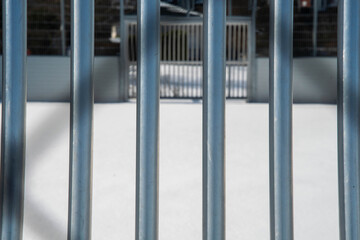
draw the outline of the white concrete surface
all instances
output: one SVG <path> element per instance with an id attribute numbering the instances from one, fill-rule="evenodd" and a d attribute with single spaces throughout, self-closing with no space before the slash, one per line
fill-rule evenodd
<path id="1" fill-rule="evenodd" d="M 269 239 L 268 148 L 268 106 L 264 104 L 248 104 L 237 101 L 228 101 L 226 112 L 226 194 L 226 232 L 228 240 L 256 240 Z M 29 103 L 27 110 L 27 148 L 25 198 L 24 240 L 66 240 L 69 142 L 69 105 L 64 103 Z M 336 105 L 294 105 L 294 192 L 295 236 L 296 240 L 322 239 L 327 240 L 338 239 L 336 116 Z M 202 134 L 201 121 L 202 108 L 200 102 L 196 103 L 189 101 L 163 101 L 160 108 L 160 204 L 159 235 L 161 240 L 201 240 L 201 212 Z M 135 144 L 136 106 L 134 102 L 119 104 L 95 104 L 94 131 L 93 185 L 93 240 L 135 239 Z"/>

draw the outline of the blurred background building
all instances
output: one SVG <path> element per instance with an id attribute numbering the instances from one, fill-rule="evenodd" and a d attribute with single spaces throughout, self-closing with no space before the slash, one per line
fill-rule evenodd
<path id="1" fill-rule="evenodd" d="M 337 43 L 336 39 L 337 33 L 337 0 L 294 0 L 294 56 L 335 56 Z M 61 55 L 69 53 L 70 39 L 70 0 L 28 0 L 28 51 L 29 55 Z M 114 56 L 119 54 L 119 47 L 118 43 L 114 38 L 114 26 L 118 25 L 119 21 L 119 0 L 95 0 L 95 55 L 100 56 Z M 256 48 L 257 56 L 268 56 L 269 14 L 269 0 L 258 0 L 256 8 Z M 162 16 L 195 16 L 202 13 L 203 0 L 161 0 L 161 12 Z M 228 16 L 251 16 L 253 0 L 228 0 Z M 128 16 L 136 15 L 136 0 L 124 0 L 125 10 L 125 14 Z M 64 15 L 63 26 L 61 15 L 63 9 Z M 316 34 L 316 43 L 314 46 L 314 34 Z M 313 2 L 317 2 L 317 7 Z M 64 34 L 62 40 L 62 30 Z M 317 11 L 313 11 L 315 7 Z M 61 48 L 65 47 L 65 51 Z"/>
<path id="2" fill-rule="evenodd" d="M 336 103 L 337 29 L 337 0 L 294 0 L 293 51 L 294 57 L 294 102 Z M 227 0 L 226 49 L 226 98 L 245 99 L 254 102 L 268 102 L 269 76 L 269 0 Z M 71 15 L 70 8 L 71 0 L 28 0 L 28 99 L 32 101 L 70 101 L 70 55 Z M 120 0 L 95 0 L 95 59 L 94 63 L 95 93 L 95 102 L 117 102 L 136 97 L 137 67 L 137 0 L 121 0 L 124 6 L 121 10 Z M 160 53 L 160 98 L 202 98 L 202 80 L 203 33 L 202 26 L 203 0 L 161 0 Z M 0 35 L 0 45 L 2 45 L 2 35 Z M 122 15 L 124 20 L 120 21 Z"/>

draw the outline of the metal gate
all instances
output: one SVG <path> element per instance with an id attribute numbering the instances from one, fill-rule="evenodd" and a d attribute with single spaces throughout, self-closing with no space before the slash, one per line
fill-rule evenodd
<path id="1" fill-rule="evenodd" d="M 195 63 L 200 64 L 203 50 L 204 54 L 204 90 L 202 133 L 203 190 L 202 205 L 203 240 L 224 240 L 226 231 L 225 214 L 225 86 L 229 97 L 232 92 L 232 70 L 228 70 L 225 85 L 225 55 L 227 59 L 227 70 L 232 61 L 238 63 L 240 59 L 250 59 L 248 54 L 235 51 L 241 46 L 249 50 L 248 43 L 241 40 L 234 52 L 234 35 L 248 31 L 231 22 L 225 25 L 226 1 L 212 0 L 204 1 L 204 48 L 201 47 L 201 28 L 199 23 L 185 24 L 160 23 L 160 0 L 138 0 L 138 7 L 140 31 L 139 45 L 144 51 L 139 52 L 139 78 L 137 105 L 135 236 L 136 240 L 158 240 L 159 198 L 159 78 L 166 70 L 160 70 L 159 62 L 161 54 L 162 69 L 169 68 L 173 73 L 182 62 L 189 62 L 182 70 L 195 73 Z M 24 214 L 24 199 L 26 120 L 26 91 L 27 87 L 26 68 L 26 48 L 27 24 L 26 0 L 3 0 L 3 84 L 1 141 L 0 208 L 0 238 L 4 240 L 21 240 Z M 293 203 L 292 110 L 293 86 L 292 73 L 293 45 L 293 1 L 278 0 L 270 2 L 270 59 L 269 152 L 270 240 L 294 240 Z M 94 43 L 94 0 L 72 0 L 71 5 L 72 34 L 71 69 L 70 145 L 68 228 L 68 240 L 91 240 L 93 115 L 94 90 L 93 73 Z M 338 187 L 340 240 L 360 240 L 360 168 L 360 110 L 360 67 L 360 0 L 340 0 L 338 8 L 338 61 Z M 190 80 L 171 78 L 165 88 L 162 80 L 162 93 L 172 90 L 180 83 L 179 97 L 200 96 L 201 92 L 197 95 L 183 94 L 184 90 L 195 90 L 199 87 L 188 87 Z M 135 44 L 136 34 L 128 37 Z M 231 37 L 225 44 L 225 34 Z M 135 46 L 127 49 L 137 52 Z M 165 41 L 172 46 L 165 48 Z M 128 30 L 135 30 L 130 24 Z"/>
<path id="2" fill-rule="evenodd" d="M 202 94 L 203 68 L 202 70 L 203 52 L 203 27 L 201 18 L 168 18 L 161 20 L 160 27 L 160 97 L 165 98 L 202 98 Z M 226 33 L 226 98 L 247 98 L 247 80 L 250 73 L 249 69 L 250 49 L 250 36 L 249 32 L 250 26 L 250 18 L 245 18 L 233 17 L 227 20 Z M 126 21 L 127 47 L 128 51 L 126 55 L 128 74 L 127 78 L 129 83 L 129 97 L 136 98 L 137 68 L 137 24 L 136 19 L 131 19 Z"/>

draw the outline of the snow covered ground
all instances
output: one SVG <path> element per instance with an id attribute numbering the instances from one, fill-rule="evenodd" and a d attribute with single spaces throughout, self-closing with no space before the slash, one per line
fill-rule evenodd
<path id="1" fill-rule="evenodd" d="M 163 100 L 160 109 L 160 202 L 159 235 L 161 240 L 201 240 L 202 196 L 201 174 L 202 158 L 202 109 L 201 102 Z M 228 101 L 226 107 L 226 233 L 228 240 L 254 240 L 269 239 L 268 148 L 268 104 L 247 104 L 241 101 Z M 338 239 L 336 116 L 336 105 L 295 105 L 293 114 L 294 124 L 293 130 L 294 176 L 294 208 L 295 236 L 296 240 L 322 239 L 327 240 Z M 24 234 L 24 240 L 65 240 L 67 220 L 69 134 L 69 103 L 29 103 L 27 109 L 27 147 Z M 119 104 L 96 104 L 94 119 L 93 198 L 93 240 L 134 239 L 135 227 L 135 147 L 136 103 L 131 102 Z"/>

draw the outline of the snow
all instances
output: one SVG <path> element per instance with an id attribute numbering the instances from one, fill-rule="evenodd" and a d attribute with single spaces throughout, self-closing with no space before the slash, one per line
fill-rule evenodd
<path id="1" fill-rule="evenodd" d="M 193 240 L 201 239 L 202 229 L 202 176 L 202 109 L 201 102 L 178 100 L 163 100 L 160 107 L 160 143 L 159 240 Z M 336 105 L 294 105 L 293 118 L 294 231 L 296 240 L 321 239 L 338 239 L 337 155 L 336 136 Z M 260 240 L 269 238 L 268 125 L 268 104 L 248 104 L 241 101 L 227 101 L 226 110 L 226 231 L 227 239 Z M 66 240 L 67 214 L 69 150 L 69 103 L 29 103 L 27 109 L 27 149 L 25 195 L 24 240 Z M 93 189 L 93 240 L 134 239 L 135 233 L 135 180 L 136 104 L 132 101 L 127 103 L 115 104 L 96 104 L 94 108 Z"/>

